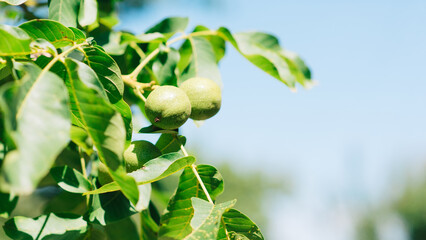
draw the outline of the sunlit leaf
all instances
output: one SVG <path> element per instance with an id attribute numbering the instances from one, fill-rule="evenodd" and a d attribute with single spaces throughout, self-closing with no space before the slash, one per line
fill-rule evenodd
<path id="1" fill-rule="evenodd" d="M 211 239 L 216 239 L 218 234 L 220 224 L 222 215 L 225 211 L 234 206 L 237 200 L 230 201 L 223 203 L 215 205 L 199 198 L 194 197 L 190 200 L 192 200 L 192 206 L 194 210 L 193 218 L 191 220 L 190 224 L 193 229 L 191 233 L 183 239 L 186 240 Z"/>
<path id="2" fill-rule="evenodd" d="M 23 76 L 19 84 L 9 85 L 2 87 L 1 102 L 2 107 L 6 112 L 5 124 L 16 145 L 17 149 L 8 153 L 5 158 L 2 166 L 0 179 L 0 187 L 3 191 L 19 193 L 30 193 L 41 179 L 48 173 L 50 168 L 59 154 L 69 141 L 69 135 L 71 123 L 68 107 L 68 95 L 64 82 L 56 75 L 47 71 L 43 71 L 34 64 L 17 65 L 22 72 Z"/>
<path id="3" fill-rule="evenodd" d="M 140 169 L 127 174 L 133 177 L 136 181 L 138 185 L 145 184 L 157 181 L 173 174 L 186 167 L 191 165 L 195 162 L 195 158 L 191 156 L 184 157 L 181 153 L 169 153 L 149 161 Z M 86 194 L 98 194 L 115 191 L 119 190 L 118 185 L 114 182 L 107 184 L 96 190 L 89 192 L 84 193 Z"/>
<path id="4" fill-rule="evenodd" d="M 107 94 L 109 100 L 117 111 L 121 114 L 125 125 L 126 133 L 126 140 L 130 143 L 133 128 L 132 127 L 132 116 L 130 108 L 128 104 L 124 101 L 122 97 L 124 89 L 124 85 L 123 81 L 121 77 L 121 72 L 117 64 L 112 57 L 110 57 L 101 47 L 98 46 L 94 47 L 88 47 L 84 48 L 85 56 L 86 57 L 85 61 L 95 72 L 102 84 Z"/>
<path id="5" fill-rule="evenodd" d="M 30 45 L 31 41 L 30 37 L 22 30 L 18 28 L 4 25 L 0 25 L 0 56 L 27 55 L 31 53 Z"/>
<path id="6" fill-rule="evenodd" d="M 71 30 L 72 30 L 75 36 L 75 40 L 78 44 L 84 42 L 84 41 L 86 38 L 86 36 L 84 32 L 77 28 L 71 27 L 68 28 Z"/>
<path id="7" fill-rule="evenodd" d="M 80 5 L 80 7 L 78 15 L 78 21 L 80 25 L 84 27 L 89 25 L 95 22 L 97 18 L 98 5 L 97 0 L 81 0 Z"/>
<path id="8" fill-rule="evenodd" d="M 82 174 L 76 170 L 71 168 L 67 166 L 63 166 L 61 167 L 56 167 L 52 168 L 50 172 L 52 177 L 57 183 L 60 187 L 66 191 L 74 193 L 83 193 L 92 189 L 92 185 L 83 174 Z"/>
<path id="9" fill-rule="evenodd" d="M 290 58 L 285 58 L 281 47 L 277 38 L 269 34 L 258 32 L 254 32 L 231 34 L 229 30 L 223 27 L 218 30 L 222 37 L 223 37 L 228 41 L 246 58 L 255 65 L 275 78 L 284 83 L 291 88 L 294 88 L 297 81 L 296 77 L 291 69 L 291 62 L 289 66 Z M 298 80 L 304 85 L 304 81 L 310 81 L 306 79 L 303 81 Z"/>
<path id="10" fill-rule="evenodd" d="M 76 27 L 77 25 L 77 16 L 79 8 L 80 0 L 52 0 L 54 1 L 49 1 L 49 19 L 55 20 L 59 22 L 68 27 Z"/>
<path id="11" fill-rule="evenodd" d="M 229 209 L 231 210 L 227 211 L 222 215 L 221 224 L 217 240 L 241 239 L 254 240 L 264 240 L 263 236 L 260 230 L 256 224 L 252 222 L 249 218 L 237 210 L 233 209 Z"/>
<path id="12" fill-rule="evenodd" d="M 160 150 L 163 154 L 180 151 L 181 145 L 185 145 L 187 139 L 183 136 L 174 134 L 169 134 L 163 133 L 158 140 L 157 139 L 156 145 Z"/>
<path id="13" fill-rule="evenodd" d="M 83 220 L 83 217 L 70 214 L 58 214 L 52 213 L 47 215 L 43 215 L 33 219 L 19 216 L 13 218 L 6 222 L 3 228 L 8 236 L 14 240 L 29 239 L 59 239 L 63 240 L 70 239 L 77 239 L 87 231 L 87 222 Z"/>
<path id="14" fill-rule="evenodd" d="M 175 194 L 171 199 L 167 207 L 167 212 L 161 217 L 161 224 L 159 232 L 160 239 L 182 239 L 191 233 L 193 229 L 190 224 L 192 218 L 194 214 L 194 210 L 192 206 L 191 198 L 195 197 L 207 200 L 207 199 L 191 168 L 187 167 L 183 172 L 179 179 L 179 184 Z M 214 201 L 217 196 L 223 191 L 223 180 L 221 175 L 214 167 L 207 165 L 198 165 L 196 168 L 211 197 Z"/>
<path id="15" fill-rule="evenodd" d="M 146 33 L 153 33 L 157 32 L 163 34 L 166 38 L 166 39 L 171 37 L 172 36 L 177 32 L 183 32 L 186 28 L 188 24 L 188 18 L 178 17 L 170 17 L 172 18 L 167 18 L 163 20 L 159 23 L 147 30 Z"/>
<path id="16" fill-rule="evenodd" d="M 72 45 L 76 39 L 74 34 L 72 30 L 66 27 L 57 21 L 47 20 L 46 19 L 42 20 L 37 19 L 35 20 L 29 21 L 22 24 L 19 27 L 25 31 L 30 37 L 34 39 L 41 38 L 46 40 L 53 44 L 57 48 L 66 47 L 64 46 Z"/>
<path id="17" fill-rule="evenodd" d="M 19 5 L 27 1 L 28 0 L 0 0 L 3 1 L 9 4 L 14 5 Z"/>
<path id="18" fill-rule="evenodd" d="M 221 79 L 219 70 L 217 64 L 216 60 L 216 56 L 213 50 L 211 43 L 206 39 L 202 37 L 190 37 L 189 40 L 192 50 L 191 61 L 190 59 L 189 65 L 183 72 L 179 82 L 182 82 L 190 78 L 195 77 L 199 77 L 208 78 L 215 81 L 219 84 L 221 84 Z"/>
<path id="19" fill-rule="evenodd" d="M 121 43 L 123 43 L 124 44 L 133 42 L 138 43 L 158 42 L 162 42 L 166 40 L 165 39 L 164 35 L 158 32 L 151 33 L 147 33 L 136 35 L 131 34 L 126 32 L 122 32 L 121 35 Z"/>

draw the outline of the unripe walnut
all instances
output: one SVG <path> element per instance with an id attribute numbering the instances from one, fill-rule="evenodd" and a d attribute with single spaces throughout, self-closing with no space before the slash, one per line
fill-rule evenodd
<path id="1" fill-rule="evenodd" d="M 161 152 L 155 145 L 148 141 L 140 140 L 142 141 L 136 141 L 132 142 L 130 146 L 125 150 L 124 154 L 124 158 L 126 165 L 126 171 L 128 172 L 132 172 L 138 169 L 142 168 L 142 167 L 146 162 L 155 158 L 161 156 Z"/>
<path id="2" fill-rule="evenodd" d="M 150 93 L 145 104 L 145 112 L 150 122 L 154 125 L 160 128 L 167 129 L 174 129 L 178 128 L 184 124 L 190 116 L 191 112 L 191 105 L 188 97 L 183 90 L 173 86 L 160 86 Z"/>
<path id="3" fill-rule="evenodd" d="M 221 104 L 221 90 L 218 84 L 211 79 L 195 77 L 187 80 L 180 85 L 180 88 L 186 93 L 189 98 L 191 105 L 191 113 L 190 118 L 196 120 L 204 120 L 210 118 L 216 114 L 220 110 Z"/>
<path id="4" fill-rule="evenodd" d="M 153 143 L 146 141 L 142 140 L 140 141 L 136 141 L 132 142 L 130 146 L 125 150 L 124 155 L 123 154 L 126 167 L 126 171 L 129 173 L 139 169 L 148 161 L 160 156 L 161 156 L 161 152 Z M 98 179 L 100 184 L 104 185 L 113 181 L 112 177 L 111 177 L 105 164 L 99 162 L 98 169 Z"/>

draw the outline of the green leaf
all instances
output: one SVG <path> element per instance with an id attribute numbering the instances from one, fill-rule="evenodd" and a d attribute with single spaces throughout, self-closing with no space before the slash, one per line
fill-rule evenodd
<path id="1" fill-rule="evenodd" d="M 8 218 L 15 207 L 17 203 L 18 199 L 18 197 L 13 197 L 12 195 L 0 192 L 0 218 Z"/>
<path id="2" fill-rule="evenodd" d="M 158 32 L 151 33 L 147 33 L 136 35 L 131 34 L 126 32 L 120 32 L 120 40 L 122 44 L 125 44 L 133 42 L 138 43 L 160 42 L 164 42 L 166 40 L 163 34 L 162 34 Z"/>
<path id="3" fill-rule="evenodd" d="M 191 198 L 195 197 L 207 200 L 207 199 L 191 168 L 187 167 L 183 172 L 179 179 L 179 184 L 175 194 L 171 199 L 167 207 L 167 212 L 161 217 L 161 224 L 159 232 L 160 239 L 182 239 L 193 231 L 190 224 L 192 217 L 194 214 L 194 210 L 192 206 Z M 223 190 L 223 180 L 221 175 L 214 167 L 207 165 L 198 165 L 196 168 L 213 201 Z"/>
<path id="4" fill-rule="evenodd" d="M 215 52 L 216 62 L 218 62 L 224 57 L 226 49 L 226 41 L 221 37 L 217 35 L 205 35 L 207 36 L 202 36 L 209 41 L 213 48 L 214 54 Z M 198 25 L 200 26 L 195 27 L 194 31 L 192 32 L 211 31 L 210 29 L 204 26 Z"/>
<path id="5" fill-rule="evenodd" d="M 60 167 L 55 167 L 50 170 L 50 174 L 60 187 L 66 191 L 74 193 L 83 193 L 92 189 L 92 185 L 83 174 L 82 174 L 76 170 L 67 166 L 64 166 Z"/>
<path id="6" fill-rule="evenodd" d="M 179 153 L 168 153 L 170 154 L 165 154 L 157 158 L 150 160 L 140 169 L 127 174 L 133 177 L 136 181 L 138 185 L 150 183 L 157 181 L 173 174 L 186 167 L 191 165 L 195 162 L 195 158 L 191 156 L 184 157 Z M 111 182 L 94 191 L 86 192 L 85 195 L 90 194 L 98 194 L 115 191 L 119 190 L 118 186 L 115 182 Z"/>
<path id="7" fill-rule="evenodd" d="M 27 55 L 31 53 L 30 45 L 31 41 L 30 37 L 23 31 L 17 27 L 13 27 L 5 25 L 0 25 L 0 56 Z"/>
<path id="8" fill-rule="evenodd" d="M 68 46 L 73 44 L 76 39 L 74 34 L 72 30 L 66 27 L 60 23 L 55 21 L 49 20 L 44 19 L 44 20 L 37 19 L 35 20 L 29 21 L 22 24 L 19 27 L 25 31 L 30 37 L 34 39 L 41 38 L 46 40 L 53 44 L 57 48 Z M 55 0 L 51 2 L 56 2 Z"/>
<path id="9" fill-rule="evenodd" d="M 287 59 L 283 56 L 282 51 L 277 38 L 269 34 L 258 32 L 254 32 L 231 34 L 227 28 L 221 28 L 217 31 L 227 40 L 247 59 L 255 65 L 275 78 L 284 83 L 291 88 L 294 88 L 297 81 L 296 77 L 291 70 L 291 66 L 289 66 L 289 59 Z"/>
<path id="10" fill-rule="evenodd" d="M 104 87 L 107 94 L 109 100 L 113 105 L 116 111 L 120 113 L 123 119 L 125 125 L 126 133 L 126 139 L 128 143 L 131 141 L 132 131 L 132 114 L 129 106 L 122 98 L 124 90 L 124 85 L 123 81 L 121 77 L 121 72 L 117 64 L 112 57 L 107 54 L 101 47 L 97 46 L 95 47 L 88 47 L 84 48 L 85 55 L 86 59 L 85 60 L 88 65 L 93 69 Z"/>
<path id="11" fill-rule="evenodd" d="M 150 126 L 142 128 L 139 131 L 139 133 L 161 133 L 176 134 L 178 133 L 177 130 L 170 130 L 159 128 L 153 125 L 150 125 Z"/>
<path id="12" fill-rule="evenodd" d="M 81 194 L 68 192 L 66 191 L 62 191 L 54 197 L 49 198 L 47 203 L 44 205 L 44 209 L 43 214 L 54 213 L 70 213 L 78 215 L 84 215 L 87 210 L 87 201 L 86 197 L 82 196 Z"/>
<path id="13" fill-rule="evenodd" d="M 151 215 L 150 210 L 146 209 L 141 212 L 141 229 L 142 239 L 144 240 L 153 239 L 157 239 L 158 237 L 158 233 L 159 227 L 155 221 L 153 219 Z"/>
<path id="14" fill-rule="evenodd" d="M 107 54 L 103 49 L 98 46 L 94 47 L 85 47 L 84 50 L 86 59 L 85 60 L 86 62 L 95 72 L 106 91 L 107 95 L 112 103 L 119 101 L 122 97 L 124 89 L 124 84 L 121 78 L 121 73 L 119 68 L 114 59 Z"/>
<path id="15" fill-rule="evenodd" d="M 58 214 L 52 213 L 47 215 L 43 215 L 33 219 L 21 216 L 15 217 L 6 222 L 3 227 L 7 235 L 14 240 L 23 239 L 55 239 L 60 240 L 77 239 L 87 231 L 87 222 L 82 219 L 84 217 L 70 214 Z"/>
<path id="16" fill-rule="evenodd" d="M 181 144 L 185 145 L 187 139 L 183 136 L 174 134 L 169 134 L 163 133 L 157 141 L 155 145 L 158 147 L 163 154 L 180 151 L 181 145 Z"/>
<path id="17" fill-rule="evenodd" d="M 286 50 L 282 50 L 281 52 L 282 56 L 287 62 L 289 64 L 290 70 L 295 77 L 296 77 L 296 81 L 300 84 L 305 87 L 310 87 L 314 84 L 312 80 L 311 79 L 311 74 L 310 70 L 301 58 L 296 53 Z"/>
<path id="18" fill-rule="evenodd" d="M 162 33 L 165 37 L 167 39 L 174 35 L 177 32 L 183 32 L 186 28 L 188 24 L 188 18 L 178 17 L 170 17 L 172 18 L 167 18 L 163 20 L 159 23 L 147 30 L 146 33 L 156 33 L 154 32 Z"/>
<path id="19" fill-rule="evenodd" d="M 79 44 L 85 41 L 86 37 L 85 33 L 79 29 L 78 28 L 70 27 L 68 28 L 74 33 L 76 42 L 78 43 L 76 44 Z"/>
<path id="20" fill-rule="evenodd" d="M 106 225 L 111 223 L 128 217 L 138 212 L 128 199 L 124 196 L 122 192 L 117 191 L 109 193 L 92 195 L 92 202 L 91 206 L 89 210 L 88 217 L 89 221 L 93 223 L 97 223 L 105 226 Z"/>
<path id="21" fill-rule="evenodd" d="M 241 239 L 254 240 L 264 240 L 263 236 L 260 230 L 256 224 L 251 221 L 248 217 L 237 210 L 231 209 L 222 215 L 222 219 L 220 228 L 217 240 Z"/>
<path id="22" fill-rule="evenodd" d="M 1 0 L 11 5 L 19 5 L 27 1 L 28 0 Z"/>
<path id="23" fill-rule="evenodd" d="M 190 224 L 193 229 L 192 233 L 185 237 L 184 240 L 210 239 L 215 240 L 218 234 L 222 214 L 227 210 L 235 205 L 236 200 L 234 200 L 219 204 L 215 205 L 199 198 L 194 197 L 190 200 L 192 200 L 192 205 L 194 210 L 194 214 Z"/>
<path id="24" fill-rule="evenodd" d="M 16 145 L 17 149 L 12 151 L 7 154 L 2 166 L 0 180 L 0 187 L 2 191 L 18 193 L 30 193 L 40 181 L 49 171 L 56 158 L 68 143 L 71 123 L 68 105 L 69 100 L 65 85 L 62 80 L 56 75 L 47 71 L 43 71 L 34 64 L 28 64 L 30 63 L 17 66 L 24 74 L 19 84 L 7 85 L 2 88 L 1 95 L 1 103 L 2 107 L 5 112 L 5 122 L 7 131 L 12 137 Z"/>
<path id="25" fill-rule="evenodd" d="M 77 19 L 78 9 L 80 2 L 80 0 L 52 0 L 54 1 L 49 1 L 49 9 L 48 7 L 49 13 L 49 19 L 55 20 L 59 22 L 68 27 L 76 27 L 77 25 Z"/>
<path id="26" fill-rule="evenodd" d="M 157 79 L 159 85 L 172 85 L 177 86 L 176 68 L 179 61 L 180 56 L 178 51 L 172 48 L 169 48 L 168 51 L 160 52 L 157 57 L 153 63 L 152 68 L 152 70 Z"/>
<path id="27" fill-rule="evenodd" d="M 125 219 L 118 221 L 112 223 L 105 226 L 105 229 L 108 236 L 111 240 L 119 239 L 132 240 L 140 240 L 137 228 L 135 224 L 132 220 L 131 218 L 125 218 Z M 146 239 L 141 239 L 144 240 Z"/>
<path id="28" fill-rule="evenodd" d="M 96 0 L 81 0 L 80 7 L 78 15 L 78 21 L 80 25 L 84 27 L 94 23 L 97 19 L 97 16 L 98 4 Z"/>
<path id="29" fill-rule="evenodd" d="M 221 85 L 221 79 L 219 70 L 217 65 L 216 58 L 213 48 L 210 42 L 206 39 L 202 37 L 189 37 L 188 42 L 189 40 L 192 50 L 192 54 L 190 62 L 188 67 L 184 70 L 180 79 L 179 80 L 180 83 L 190 78 L 195 77 L 201 77 L 208 78 L 215 81 Z"/>
<path id="30" fill-rule="evenodd" d="M 126 175 L 124 163 L 122 156 L 124 151 L 125 139 L 125 133 L 124 124 L 122 118 L 106 100 L 102 95 L 103 89 L 100 85 L 99 80 L 91 68 L 83 63 L 70 59 L 66 59 L 65 64 L 68 74 L 68 78 L 66 82 L 70 93 L 71 105 L 71 111 L 80 121 L 93 141 L 95 146 L 98 151 L 98 155 L 101 160 L 109 169 L 111 175 L 121 188 L 124 194 L 132 203 L 137 204 L 139 195 L 136 183 L 132 177 Z"/>
<path id="31" fill-rule="evenodd" d="M 71 141 L 73 142 L 83 149 L 89 156 L 92 154 L 93 150 L 93 143 L 88 134 L 84 129 L 79 127 L 73 126 L 71 126 L 71 131 L 70 135 L 71 137 Z"/>

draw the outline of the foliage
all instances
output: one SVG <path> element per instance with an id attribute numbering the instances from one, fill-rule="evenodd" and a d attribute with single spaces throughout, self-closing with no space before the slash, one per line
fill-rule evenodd
<path id="1" fill-rule="evenodd" d="M 118 20 L 115 0 L 99 2 L 95 0 L 58 0 L 46 2 L 8 0 L 1 4 L 17 5 L 24 13 L 25 21 L 18 26 L 0 25 L 0 97 L 1 117 L 0 140 L 2 153 L 0 160 L 0 217 L 6 220 L 3 228 L 8 237 L 15 239 L 140 239 L 264 239 L 259 229 L 247 216 L 233 208 L 235 200 L 217 203 L 216 199 L 224 190 L 224 182 L 218 170 L 211 165 L 195 165 L 196 157 L 188 155 L 185 149 L 186 137 L 179 135 L 178 129 L 163 129 L 149 125 L 139 130 L 139 134 L 162 134 L 155 145 L 163 155 L 147 161 L 141 168 L 131 172 L 126 172 L 126 160 L 123 155 L 137 129 L 133 129 L 131 106 L 139 107 L 144 112 L 145 99 L 158 86 L 167 85 L 178 86 L 188 79 L 196 77 L 208 78 L 222 85 L 218 65 L 228 46 L 232 46 L 253 64 L 294 90 L 297 84 L 307 87 L 312 83 L 309 70 L 297 55 L 281 48 L 276 37 L 268 34 L 256 32 L 234 34 L 224 27 L 214 30 L 199 25 L 190 33 L 184 33 L 189 19 L 178 17 L 167 18 L 142 33 L 135 34 L 112 30 Z M 14 216 L 13 210 L 21 197 L 50 188 L 53 193 L 43 213 L 38 216 Z M 158 181 L 181 171 L 176 193 L 168 199 L 166 212 L 161 213 L 153 200 L 163 194 Z M 100 164 L 105 165 L 112 179 L 111 183 L 101 185 L 98 178 Z M 37 19 L 38 8 L 48 8 L 48 19 Z M 129 217 L 139 215 L 140 222 Z"/>

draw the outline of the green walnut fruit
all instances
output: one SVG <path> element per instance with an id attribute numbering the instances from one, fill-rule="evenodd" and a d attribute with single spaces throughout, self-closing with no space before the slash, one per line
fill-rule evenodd
<path id="1" fill-rule="evenodd" d="M 160 86 L 150 93 L 145 104 L 145 112 L 149 120 L 153 125 L 163 129 L 175 129 L 181 126 L 186 122 L 189 117 L 191 113 L 191 106 L 190 101 L 188 97 L 183 90 L 173 86 Z"/>
<path id="2" fill-rule="evenodd" d="M 146 162 L 155 158 L 161 156 L 161 152 L 155 145 L 150 142 L 141 140 L 142 141 L 136 141 L 132 142 L 130 146 L 125 150 L 124 155 L 124 159 L 126 163 L 126 171 L 128 172 L 132 172 L 138 169 L 142 168 L 142 167 Z"/>
<path id="3" fill-rule="evenodd" d="M 220 110 L 221 104 L 221 90 L 218 84 L 211 79 L 195 77 L 187 80 L 180 85 L 180 88 L 186 93 L 189 98 L 191 105 L 191 113 L 190 118 L 196 120 L 204 120 L 210 118 L 216 114 Z"/>
<path id="4" fill-rule="evenodd" d="M 160 150 L 153 144 L 147 141 L 142 140 L 140 141 L 136 141 L 132 142 L 130 146 L 125 150 L 124 155 L 124 159 L 126 167 L 126 171 L 129 173 L 139 169 L 148 161 L 160 156 L 162 154 Z M 98 169 L 98 178 L 101 185 L 104 185 L 113 181 L 112 177 L 111 177 L 105 164 L 99 162 Z"/>

